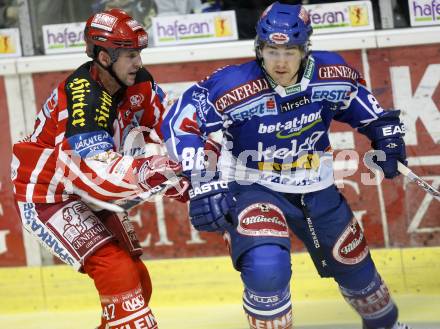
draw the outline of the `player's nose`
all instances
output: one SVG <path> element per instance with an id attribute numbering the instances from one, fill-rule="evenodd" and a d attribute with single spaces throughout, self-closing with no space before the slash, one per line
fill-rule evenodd
<path id="1" fill-rule="evenodd" d="M 140 55 L 141 54 L 137 55 L 134 59 L 134 66 L 138 69 L 142 67 L 142 59 Z"/>

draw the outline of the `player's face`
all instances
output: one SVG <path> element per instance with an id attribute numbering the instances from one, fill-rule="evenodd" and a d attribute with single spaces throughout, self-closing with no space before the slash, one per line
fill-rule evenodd
<path id="1" fill-rule="evenodd" d="M 288 47 L 281 45 L 265 45 L 262 50 L 261 56 L 262 55 L 266 71 L 275 82 L 282 86 L 288 86 L 297 82 L 297 73 L 300 67 L 303 51 L 297 46 L 288 46 Z"/>
<path id="2" fill-rule="evenodd" d="M 134 84 L 137 71 L 142 67 L 142 62 L 140 52 L 139 50 L 128 50 L 122 49 L 120 52 L 116 62 L 113 65 L 113 69 L 117 76 L 125 85 L 130 86 Z"/>

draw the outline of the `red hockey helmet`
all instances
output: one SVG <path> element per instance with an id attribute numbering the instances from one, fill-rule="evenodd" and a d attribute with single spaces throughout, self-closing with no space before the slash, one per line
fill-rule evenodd
<path id="1" fill-rule="evenodd" d="M 140 50 L 146 48 L 148 45 L 148 34 L 140 23 L 135 20 L 125 12 L 119 9 L 112 9 L 110 10 L 94 14 L 87 20 L 84 32 L 84 36 L 86 43 L 86 52 L 89 57 L 94 58 L 97 56 L 96 47 L 102 47 L 110 53 L 114 50 L 122 48 Z"/>

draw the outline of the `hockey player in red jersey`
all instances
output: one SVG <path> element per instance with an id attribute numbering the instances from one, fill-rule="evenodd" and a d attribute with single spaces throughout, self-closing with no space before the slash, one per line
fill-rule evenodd
<path id="1" fill-rule="evenodd" d="M 102 307 L 102 320 L 99 328 L 157 328 L 157 323 L 148 305 L 152 290 L 150 278 L 146 267 L 140 259 L 142 249 L 126 213 L 116 213 L 103 209 L 98 206 L 141 195 L 142 193 L 163 190 L 165 195 L 185 199 L 184 184 L 176 176 L 182 168 L 164 156 L 145 154 L 145 144 L 160 140 L 161 134 L 159 129 L 165 95 L 142 64 L 140 53 L 148 44 L 148 35 L 142 26 L 123 11 L 113 8 L 112 10 L 95 14 L 88 19 L 84 33 L 87 47 L 86 52 L 93 60 L 82 65 L 56 87 L 38 114 L 34 131 L 30 137 L 13 145 L 12 178 L 17 206 L 24 228 L 31 233 L 58 258 L 92 278 L 99 294 Z"/>

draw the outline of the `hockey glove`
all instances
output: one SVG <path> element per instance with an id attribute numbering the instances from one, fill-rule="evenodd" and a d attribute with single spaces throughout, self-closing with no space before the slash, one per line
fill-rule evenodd
<path id="1" fill-rule="evenodd" d="M 399 117 L 400 111 L 390 111 L 375 121 L 372 122 L 365 127 L 359 129 L 359 131 L 367 136 L 372 142 L 372 147 L 376 150 L 383 151 L 385 154 L 385 160 L 377 156 L 373 156 L 373 160 L 383 171 L 385 178 L 393 178 L 399 175 L 397 163 L 401 162 L 406 165 L 406 158 L 405 143 L 403 139 L 405 131 L 404 125 L 400 122 Z"/>
<path id="2" fill-rule="evenodd" d="M 181 165 L 171 160 L 165 156 L 154 155 L 143 159 L 136 159 L 133 164 L 135 166 L 135 170 L 134 170 L 137 174 L 138 185 L 145 191 L 149 191 L 155 189 L 159 189 L 161 185 L 165 183 L 170 180 L 178 180 L 177 176 L 183 171 Z M 162 186 L 164 188 L 166 186 Z"/>
<path id="3" fill-rule="evenodd" d="M 193 187 L 189 192 L 190 201 L 189 214 L 192 225 L 199 231 L 216 231 L 223 232 L 227 227 L 232 227 L 232 222 L 228 220 L 229 212 L 234 208 L 235 203 L 231 194 L 228 190 L 228 184 L 224 181 L 212 181 L 203 184 L 198 187 Z"/>
<path id="4" fill-rule="evenodd" d="M 188 201 L 189 199 L 189 195 L 188 193 L 190 184 L 187 178 L 182 177 L 176 184 L 167 189 L 165 193 L 164 192 L 164 196 L 178 201 L 184 203 Z"/>
<path id="5" fill-rule="evenodd" d="M 383 172 L 385 177 L 390 179 L 395 177 L 399 175 L 398 166 L 398 162 L 402 162 L 403 164 L 407 164 L 406 159 L 405 144 L 403 138 L 388 138 L 376 141 L 372 143 L 372 147 L 376 150 L 384 151 L 385 155 L 385 159 L 382 161 L 378 160 L 377 156 L 373 156 L 373 161 L 381 168 Z"/>

